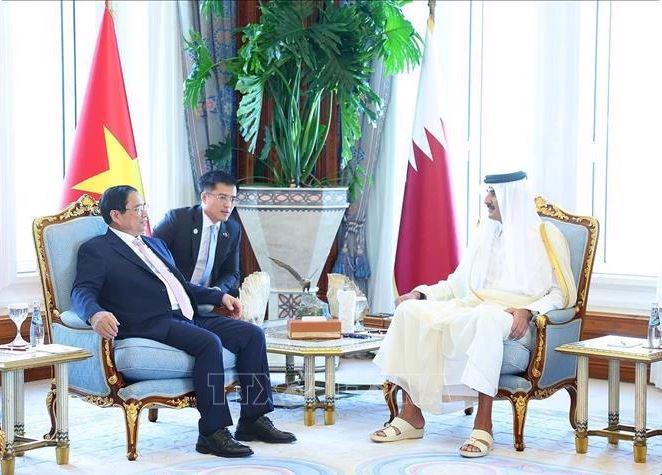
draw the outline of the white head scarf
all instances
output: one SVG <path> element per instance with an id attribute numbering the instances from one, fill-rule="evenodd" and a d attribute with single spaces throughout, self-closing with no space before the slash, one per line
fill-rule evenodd
<path id="1" fill-rule="evenodd" d="M 553 271 L 540 234 L 541 220 L 536 211 L 534 202 L 525 178 L 515 181 L 492 184 L 501 214 L 502 222 L 487 218 L 481 220 L 476 247 L 476 251 L 471 279 L 472 287 L 476 290 L 483 289 L 494 241 L 499 235 L 503 243 L 503 271 L 496 286 L 498 290 L 511 293 L 535 297 L 544 295 L 553 284 Z"/>

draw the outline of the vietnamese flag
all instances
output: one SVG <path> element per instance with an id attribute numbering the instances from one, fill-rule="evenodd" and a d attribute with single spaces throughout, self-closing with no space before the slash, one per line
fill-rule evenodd
<path id="1" fill-rule="evenodd" d="M 61 201 L 63 208 L 86 193 L 97 199 L 108 187 L 116 185 L 131 185 L 144 195 L 129 111 L 112 15 L 106 5 L 93 59 L 86 92 L 76 131 L 72 154 L 65 177 Z"/>
<path id="2" fill-rule="evenodd" d="M 458 265 L 458 240 L 456 236 L 447 157 L 447 147 L 438 90 L 441 84 L 439 76 L 440 69 L 433 35 L 434 23 L 431 17 L 428 22 L 416 106 L 412 141 L 413 153 L 408 166 L 394 270 L 396 287 L 399 294 L 407 293 L 419 284 L 433 284 L 448 277 Z"/>

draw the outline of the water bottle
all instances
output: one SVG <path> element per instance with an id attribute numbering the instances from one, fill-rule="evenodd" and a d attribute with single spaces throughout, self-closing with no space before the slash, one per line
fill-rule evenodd
<path id="1" fill-rule="evenodd" d="M 660 348 L 662 345 L 662 334 L 660 326 L 660 309 L 657 303 L 654 303 L 651 310 L 648 327 L 648 348 Z"/>
<path id="2" fill-rule="evenodd" d="M 44 327 L 39 304 L 37 301 L 34 301 L 33 306 L 32 318 L 31 322 L 30 331 L 30 346 L 33 348 L 43 345 L 44 341 Z"/>

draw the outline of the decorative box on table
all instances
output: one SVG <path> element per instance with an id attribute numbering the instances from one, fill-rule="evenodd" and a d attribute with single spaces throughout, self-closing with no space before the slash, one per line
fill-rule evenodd
<path id="1" fill-rule="evenodd" d="M 363 325 L 366 327 L 386 329 L 389 327 L 393 315 L 389 314 L 381 313 L 383 314 L 367 315 L 363 317 Z"/>
<path id="2" fill-rule="evenodd" d="M 305 317 L 302 319 L 292 319 L 287 321 L 288 331 L 288 338 L 293 339 L 337 339 L 341 337 L 341 322 L 337 319 L 330 319 L 311 317 Z"/>

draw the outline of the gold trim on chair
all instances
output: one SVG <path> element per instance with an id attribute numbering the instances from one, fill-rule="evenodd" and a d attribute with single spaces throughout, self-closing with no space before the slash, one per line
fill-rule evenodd
<path id="1" fill-rule="evenodd" d="M 558 382 L 552 386 L 544 388 L 538 386 L 544 368 L 547 345 L 547 330 L 555 325 L 546 315 L 539 315 L 536 319 L 537 333 L 533 352 L 527 373 L 532 388 L 527 392 L 514 394 L 504 390 L 499 390 L 496 399 L 509 399 L 513 405 L 515 425 L 513 429 L 516 451 L 524 450 L 524 426 L 526 410 L 529 400 L 547 398 L 560 389 L 566 389 L 571 397 L 570 412 L 571 425 L 576 404 L 576 377 Z M 599 231 L 599 222 L 593 217 L 576 215 L 569 213 L 541 197 L 536 197 L 535 202 L 539 216 L 552 218 L 560 221 L 582 226 L 586 229 L 588 233 L 577 290 L 577 301 L 575 307 L 575 314 L 570 321 L 579 320 L 581 332 L 581 320 L 585 314 L 591 275 L 593 267 Z"/>

